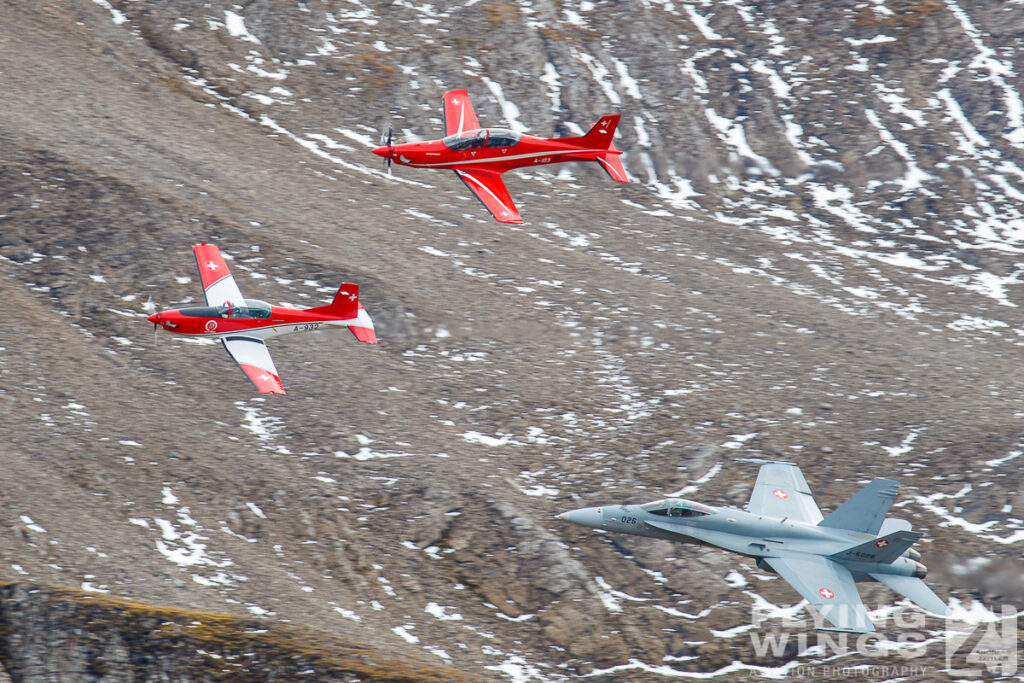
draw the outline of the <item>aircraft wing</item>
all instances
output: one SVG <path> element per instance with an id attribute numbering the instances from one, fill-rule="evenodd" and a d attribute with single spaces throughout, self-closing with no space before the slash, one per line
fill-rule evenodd
<path id="1" fill-rule="evenodd" d="M 750 512 L 770 517 L 785 518 L 816 525 L 823 517 L 814 500 L 807 483 L 799 467 L 791 463 L 777 462 L 765 462 L 761 467 L 747 508 Z"/>
<path id="2" fill-rule="evenodd" d="M 505 223 L 519 223 L 523 222 L 499 173 L 481 170 L 473 170 L 455 169 L 455 173 L 476 196 L 492 214 L 497 221 Z"/>
<path id="3" fill-rule="evenodd" d="M 862 633 L 873 632 L 875 629 L 862 602 L 851 572 L 838 563 L 821 556 L 807 555 L 787 555 L 783 557 L 763 558 L 778 574 L 799 592 L 801 596 L 813 605 L 818 612 L 838 630 Z"/>
<path id="4" fill-rule="evenodd" d="M 216 307 L 228 302 L 233 306 L 244 306 L 244 299 L 219 250 L 216 246 L 208 244 L 198 244 L 193 247 L 195 258 L 207 305 Z"/>
<path id="5" fill-rule="evenodd" d="M 256 387 L 259 393 L 274 393 L 285 394 L 283 386 L 268 350 L 262 340 L 239 336 L 233 336 L 222 339 L 225 348 L 231 356 Z"/>
<path id="6" fill-rule="evenodd" d="M 452 90 L 443 95 L 443 113 L 445 132 L 446 136 L 480 128 L 478 121 L 470 101 L 468 90 Z"/>

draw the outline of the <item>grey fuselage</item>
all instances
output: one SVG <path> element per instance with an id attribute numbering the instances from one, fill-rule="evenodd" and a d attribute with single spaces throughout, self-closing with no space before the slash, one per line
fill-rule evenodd
<path id="1" fill-rule="evenodd" d="M 642 505 L 618 505 L 583 508 L 564 513 L 558 516 L 580 525 L 602 530 L 681 542 L 704 544 L 757 559 L 775 557 L 783 554 L 798 553 L 827 557 L 874 539 L 872 535 L 760 515 L 736 508 L 693 505 L 711 512 L 700 516 L 682 517 L 659 515 L 644 509 L 652 504 Z M 869 573 L 890 574 L 923 578 L 926 572 L 922 564 L 904 555 L 891 563 L 861 562 L 832 558 L 850 570 L 856 581 L 873 581 Z M 759 566 L 770 571 L 768 567 L 758 562 Z"/>

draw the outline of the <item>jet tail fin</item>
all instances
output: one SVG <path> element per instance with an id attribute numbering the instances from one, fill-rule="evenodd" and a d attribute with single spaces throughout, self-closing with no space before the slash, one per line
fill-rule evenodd
<path id="1" fill-rule="evenodd" d="M 359 288 L 357 284 L 349 283 L 343 283 L 339 289 L 332 303 L 328 305 L 308 309 L 309 311 L 338 317 L 343 319 L 356 318 L 361 307 L 358 300 Z"/>
<path id="2" fill-rule="evenodd" d="M 830 559 L 842 561 L 885 563 L 892 563 L 910 548 L 910 547 L 924 535 L 920 532 L 900 530 L 889 534 L 846 549 L 830 555 Z"/>
<path id="3" fill-rule="evenodd" d="M 606 149 L 614 151 L 612 140 L 621 116 L 617 114 L 602 116 L 590 129 L 584 136 L 578 138 L 579 142 L 589 148 L 598 149 Z M 621 153 L 615 151 L 616 156 Z"/>
<path id="4" fill-rule="evenodd" d="M 877 477 L 821 521 L 818 525 L 874 535 L 878 533 L 898 490 L 898 482 Z"/>
<path id="5" fill-rule="evenodd" d="M 948 611 L 947 605 L 919 578 L 889 574 L 871 573 L 870 576 L 888 587 L 892 590 L 904 596 L 920 607 L 931 613 L 942 615 L 946 615 Z"/>

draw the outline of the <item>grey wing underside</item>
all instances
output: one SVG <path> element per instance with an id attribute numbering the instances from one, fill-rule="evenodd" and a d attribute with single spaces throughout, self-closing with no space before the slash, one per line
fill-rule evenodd
<path id="1" fill-rule="evenodd" d="M 853 577 L 849 570 L 838 563 L 821 556 L 806 555 L 767 558 L 763 559 L 826 619 L 838 630 L 861 633 L 873 632 L 875 629 L 862 602 Z"/>

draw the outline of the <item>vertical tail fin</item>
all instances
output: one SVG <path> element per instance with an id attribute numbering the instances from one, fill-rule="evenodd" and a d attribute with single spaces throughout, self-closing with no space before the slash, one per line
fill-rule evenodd
<path id="1" fill-rule="evenodd" d="M 336 294 L 334 300 L 329 305 L 312 308 L 307 310 L 315 312 L 338 317 L 343 319 L 354 318 L 358 315 L 360 307 L 358 300 L 359 290 L 359 285 L 352 283 L 343 283 Z"/>
<path id="2" fill-rule="evenodd" d="M 822 526 L 854 531 L 873 535 L 877 535 L 885 519 L 887 513 L 898 490 L 898 482 L 877 477 L 819 523 Z"/>
<path id="3" fill-rule="evenodd" d="M 621 116 L 618 114 L 602 116 L 590 129 L 585 135 L 578 139 L 588 147 L 598 149 L 612 149 L 612 140 Z"/>

